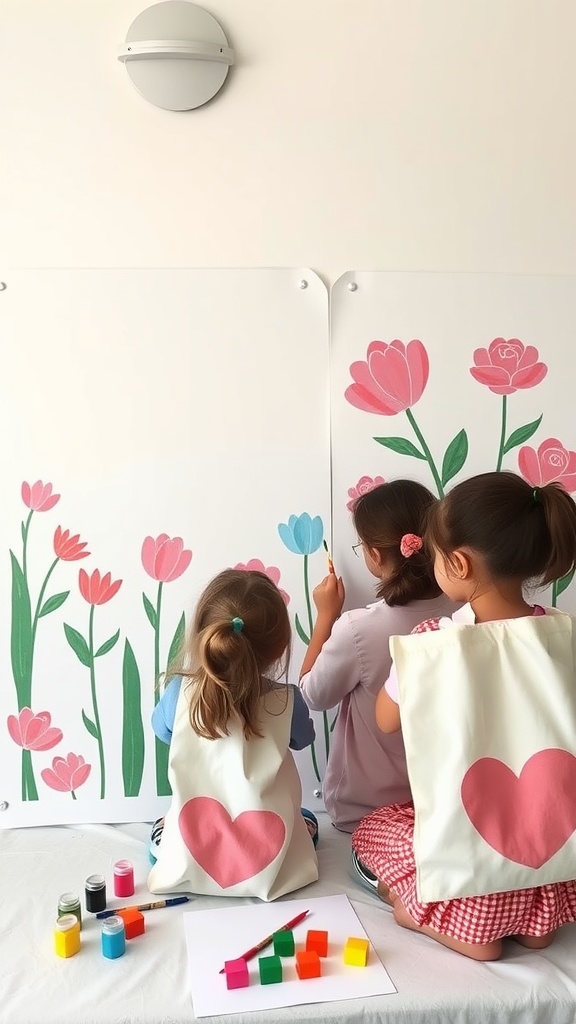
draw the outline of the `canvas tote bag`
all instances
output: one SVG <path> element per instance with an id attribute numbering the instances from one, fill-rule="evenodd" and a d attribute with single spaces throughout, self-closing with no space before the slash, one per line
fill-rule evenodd
<path id="1" fill-rule="evenodd" d="M 229 723 L 230 735 L 214 740 L 198 737 L 190 726 L 187 687 L 184 683 L 179 694 L 170 749 L 168 775 L 174 797 L 166 816 L 156 864 L 150 871 L 148 885 L 151 893 L 187 892 L 210 895 L 254 897 L 270 901 L 318 879 L 318 866 L 313 844 L 300 811 L 301 783 L 289 744 L 294 696 L 291 687 L 272 690 L 263 697 L 260 717 L 263 736 L 246 741 L 239 721 Z"/>
<path id="2" fill-rule="evenodd" d="M 401 718 L 415 812 L 414 850 L 419 901 L 429 902 L 519 889 L 576 878 L 576 651 L 574 618 L 549 608 L 545 615 L 474 625 L 455 625 L 432 632 L 390 638 L 390 648 L 398 678 Z"/>

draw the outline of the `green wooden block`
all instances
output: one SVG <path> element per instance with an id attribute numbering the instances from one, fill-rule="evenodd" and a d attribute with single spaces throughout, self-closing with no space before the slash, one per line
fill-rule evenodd
<path id="1" fill-rule="evenodd" d="M 274 952 L 277 956 L 286 957 L 293 956 L 295 952 L 295 943 L 293 933 L 291 930 L 284 930 L 274 933 L 273 939 L 274 945 Z"/>
<path id="2" fill-rule="evenodd" d="M 261 958 L 260 957 L 258 962 L 259 966 L 260 981 L 263 985 L 281 982 L 283 977 L 282 968 L 282 964 L 279 956 L 275 955 Z"/>

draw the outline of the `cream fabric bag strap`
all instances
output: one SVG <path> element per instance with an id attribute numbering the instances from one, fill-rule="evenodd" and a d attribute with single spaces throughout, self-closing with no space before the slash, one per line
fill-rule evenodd
<path id="1" fill-rule="evenodd" d="M 574 618 L 549 608 L 546 615 L 475 625 L 456 625 L 433 632 L 391 638 L 390 647 L 398 678 L 401 718 L 415 812 L 414 846 L 418 899 L 428 902 L 525 888 L 576 878 L 576 659 Z"/>

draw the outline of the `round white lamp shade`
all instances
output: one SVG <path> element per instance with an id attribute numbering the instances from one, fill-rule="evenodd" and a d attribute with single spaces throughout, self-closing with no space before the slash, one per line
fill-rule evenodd
<path id="1" fill-rule="evenodd" d="M 167 0 L 150 7 L 137 16 L 130 26 L 124 45 L 119 49 L 118 59 L 124 63 L 131 81 L 145 99 L 163 109 L 178 111 L 189 110 L 203 105 L 215 96 L 224 84 L 230 65 L 234 63 L 234 54 L 221 27 L 214 17 L 202 8 L 186 0 Z"/>

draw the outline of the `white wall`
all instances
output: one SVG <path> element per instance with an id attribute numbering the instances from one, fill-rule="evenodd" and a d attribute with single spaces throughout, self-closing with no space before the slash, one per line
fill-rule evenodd
<path id="1" fill-rule="evenodd" d="M 330 281 L 347 268 L 576 272 L 576 138 L 574 133 L 576 5 L 570 0 L 273 0 L 205 0 L 207 8 L 220 19 L 239 58 L 225 89 L 212 105 L 181 115 L 158 110 L 139 97 L 115 57 L 115 48 L 148 0 L 0 0 L 0 266 L 246 266 L 311 265 Z"/>

